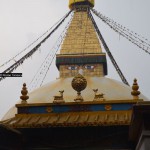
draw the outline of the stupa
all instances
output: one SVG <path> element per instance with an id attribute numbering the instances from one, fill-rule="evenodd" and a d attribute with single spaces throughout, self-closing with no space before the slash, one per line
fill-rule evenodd
<path id="1" fill-rule="evenodd" d="M 134 80 L 132 88 L 118 81 L 106 77 L 107 73 L 107 63 L 106 54 L 102 51 L 102 47 L 88 12 L 90 8 L 94 7 L 96 1 L 92 0 L 69 0 L 69 8 L 75 12 L 71 23 L 69 27 L 65 38 L 61 46 L 60 54 L 56 54 L 56 65 L 60 74 L 58 79 L 39 88 L 30 93 L 28 93 L 26 84 L 23 85 L 22 94 L 20 98 L 22 100 L 14 107 L 12 107 L 4 117 L 1 123 L 10 129 L 10 133 L 16 134 L 17 138 L 20 137 L 19 144 L 13 144 L 19 149 L 23 148 L 26 149 L 58 149 L 63 148 L 80 149 L 80 148 L 88 150 L 115 149 L 132 149 L 133 146 L 128 137 L 129 131 L 129 127 L 131 123 L 132 109 L 134 104 L 149 100 L 139 92 L 139 87 L 136 79 Z M 12 136 L 10 136 L 10 141 Z"/>

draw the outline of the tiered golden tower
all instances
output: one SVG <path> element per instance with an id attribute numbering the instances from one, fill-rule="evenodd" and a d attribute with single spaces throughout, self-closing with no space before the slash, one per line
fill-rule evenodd
<path id="1" fill-rule="evenodd" d="M 107 74 L 107 68 L 106 57 L 105 53 L 102 53 L 102 49 L 98 38 L 91 20 L 88 13 L 89 9 L 89 6 L 92 7 L 94 6 L 94 0 L 84 1 L 86 0 L 70 0 L 69 4 L 69 8 L 74 9 L 74 15 L 71 23 L 69 27 L 61 48 L 60 55 L 57 55 L 57 61 L 56 63 L 58 68 L 60 72 L 60 77 L 63 78 L 73 77 L 73 76 L 77 75 L 78 71 L 82 68 L 84 77 L 85 76 L 97 76 L 102 77 Z M 83 6 L 82 8 L 79 6 Z"/>

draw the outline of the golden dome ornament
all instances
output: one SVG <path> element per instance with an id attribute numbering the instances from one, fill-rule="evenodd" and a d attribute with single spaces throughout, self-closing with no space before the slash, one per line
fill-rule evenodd
<path id="1" fill-rule="evenodd" d="M 21 92 L 22 96 L 20 96 L 21 101 L 22 99 L 21 103 L 23 104 L 27 104 L 27 101 L 29 98 L 28 94 L 27 96 L 28 92 L 28 91 L 26 87 L 26 82 L 25 84 L 24 82 L 23 87 Z"/>
<path id="2" fill-rule="evenodd" d="M 76 92 L 77 90 L 77 95 L 76 99 L 73 100 L 76 102 L 83 102 L 84 100 L 82 96 L 81 95 L 81 91 L 83 91 L 87 86 L 87 80 L 80 74 L 79 74 L 73 78 L 72 83 L 72 87 Z"/>
<path id="3" fill-rule="evenodd" d="M 139 99 L 139 96 L 141 92 L 139 91 L 137 90 L 139 90 L 139 86 L 137 82 L 137 79 L 134 79 L 134 83 L 133 83 L 131 95 L 133 96 L 133 99 Z"/>
<path id="4" fill-rule="evenodd" d="M 95 0 L 69 0 L 69 8 L 72 9 L 74 9 L 72 8 L 76 5 L 79 5 L 79 7 L 82 3 L 82 5 L 86 4 L 90 6 L 90 7 L 94 7 L 95 3 Z"/>
<path id="5" fill-rule="evenodd" d="M 58 96 L 54 96 L 54 101 L 52 102 L 58 104 L 61 103 L 65 103 L 63 95 L 64 91 L 64 90 L 58 92 L 61 94 Z"/>
<path id="6" fill-rule="evenodd" d="M 98 93 L 98 89 L 93 89 L 93 90 L 95 94 L 94 100 L 92 101 L 105 101 L 104 95 L 106 95 L 102 93 Z"/>

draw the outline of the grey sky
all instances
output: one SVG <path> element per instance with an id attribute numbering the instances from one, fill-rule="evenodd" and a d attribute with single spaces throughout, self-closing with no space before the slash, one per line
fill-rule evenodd
<path id="1" fill-rule="evenodd" d="M 68 6 L 68 0 L 0 0 L 0 65 L 12 57 L 23 49 L 40 35 L 48 29 L 57 21 L 69 11 Z M 150 60 L 150 56 L 141 50 L 113 31 L 107 26 L 100 21 L 101 20 L 96 19 L 98 25 L 107 43 L 115 58 L 123 72 L 130 84 L 132 84 L 134 78 L 136 77 L 140 86 L 140 90 L 145 96 L 150 97 L 150 93 L 149 88 L 150 80 L 149 76 L 150 72 L 149 68 Z M 150 15 L 149 11 L 150 1 L 148 0 L 127 0 L 96 0 L 96 4 L 95 9 L 102 12 L 105 15 L 113 19 L 119 23 L 138 33 L 142 35 L 150 40 L 150 30 L 149 32 L 150 23 L 149 19 Z M 26 61 L 23 65 L 18 68 L 15 72 L 23 72 L 23 78 L 7 79 L 1 82 L 0 83 L 0 91 L 1 95 L 0 104 L 0 118 L 7 112 L 9 108 L 15 104 L 19 99 L 22 85 L 25 81 L 28 85 L 29 84 L 39 66 L 48 52 L 53 46 L 53 44 L 62 30 L 61 29 L 41 47 L 41 51 L 37 52 L 33 57 Z M 58 73 L 54 62 L 50 69 L 47 77 L 44 83 L 54 80 L 58 77 Z M 120 80 L 109 60 L 108 59 L 109 73 L 108 77 Z M 0 68 L 0 72 L 2 72 L 4 68 Z"/>

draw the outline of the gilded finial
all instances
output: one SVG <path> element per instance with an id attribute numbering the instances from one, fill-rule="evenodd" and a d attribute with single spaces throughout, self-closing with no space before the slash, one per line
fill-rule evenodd
<path id="1" fill-rule="evenodd" d="M 28 99 L 29 99 L 29 96 L 27 95 L 28 93 L 28 91 L 26 87 L 26 82 L 25 84 L 24 82 L 23 87 L 21 92 L 22 96 L 20 96 L 20 98 L 22 101 L 21 102 L 22 104 L 26 104 Z"/>
<path id="2" fill-rule="evenodd" d="M 59 90 L 60 96 L 54 96 L 54 100 L 53 103 L 64 103 L 65 102 L 63 96 L 64 90 L 60 91 Z"/>
<path id="3" fill-rule="evenodd" d="M 69 0 L 69 8 L 72 9 L 73 9 L 74 6 L 87 5 L 91 7 L 94 7 L 95 3 L 95 0 Z"/>
<path id="4" fill-rule="evenodd" d="M 133 99 L 139 99 L 140 91 L 138 91 L 139 87 L 137 81 L 137 79 L 134 79 L 134 82 L 132 88 L 133 92 L 132 90 L 131 94 L 133 97 Z"/>
<path id="5" fill-rule="evenodd" d="M 105 99 L 104 98 L 104 94 L 102 93 L 98 94 L 98 89 L 93 89 L 93 90 L 95 94 L 94 100 L 92 101 L 104 101 Z"/>
<path id="6" fill-rule="evenodd" d="M 73 78 L 72 82 L 72 86 L 75 91 L 77 91 L 77 96 L 75 100 L 74 98 L 74 101 L 79 102 L 83 102 L 84 100 L 82 96 L 81 95 L 81 91 L 83 91 L 87 86 L 87 80 L 80 74 L 79 74 Z"/>

